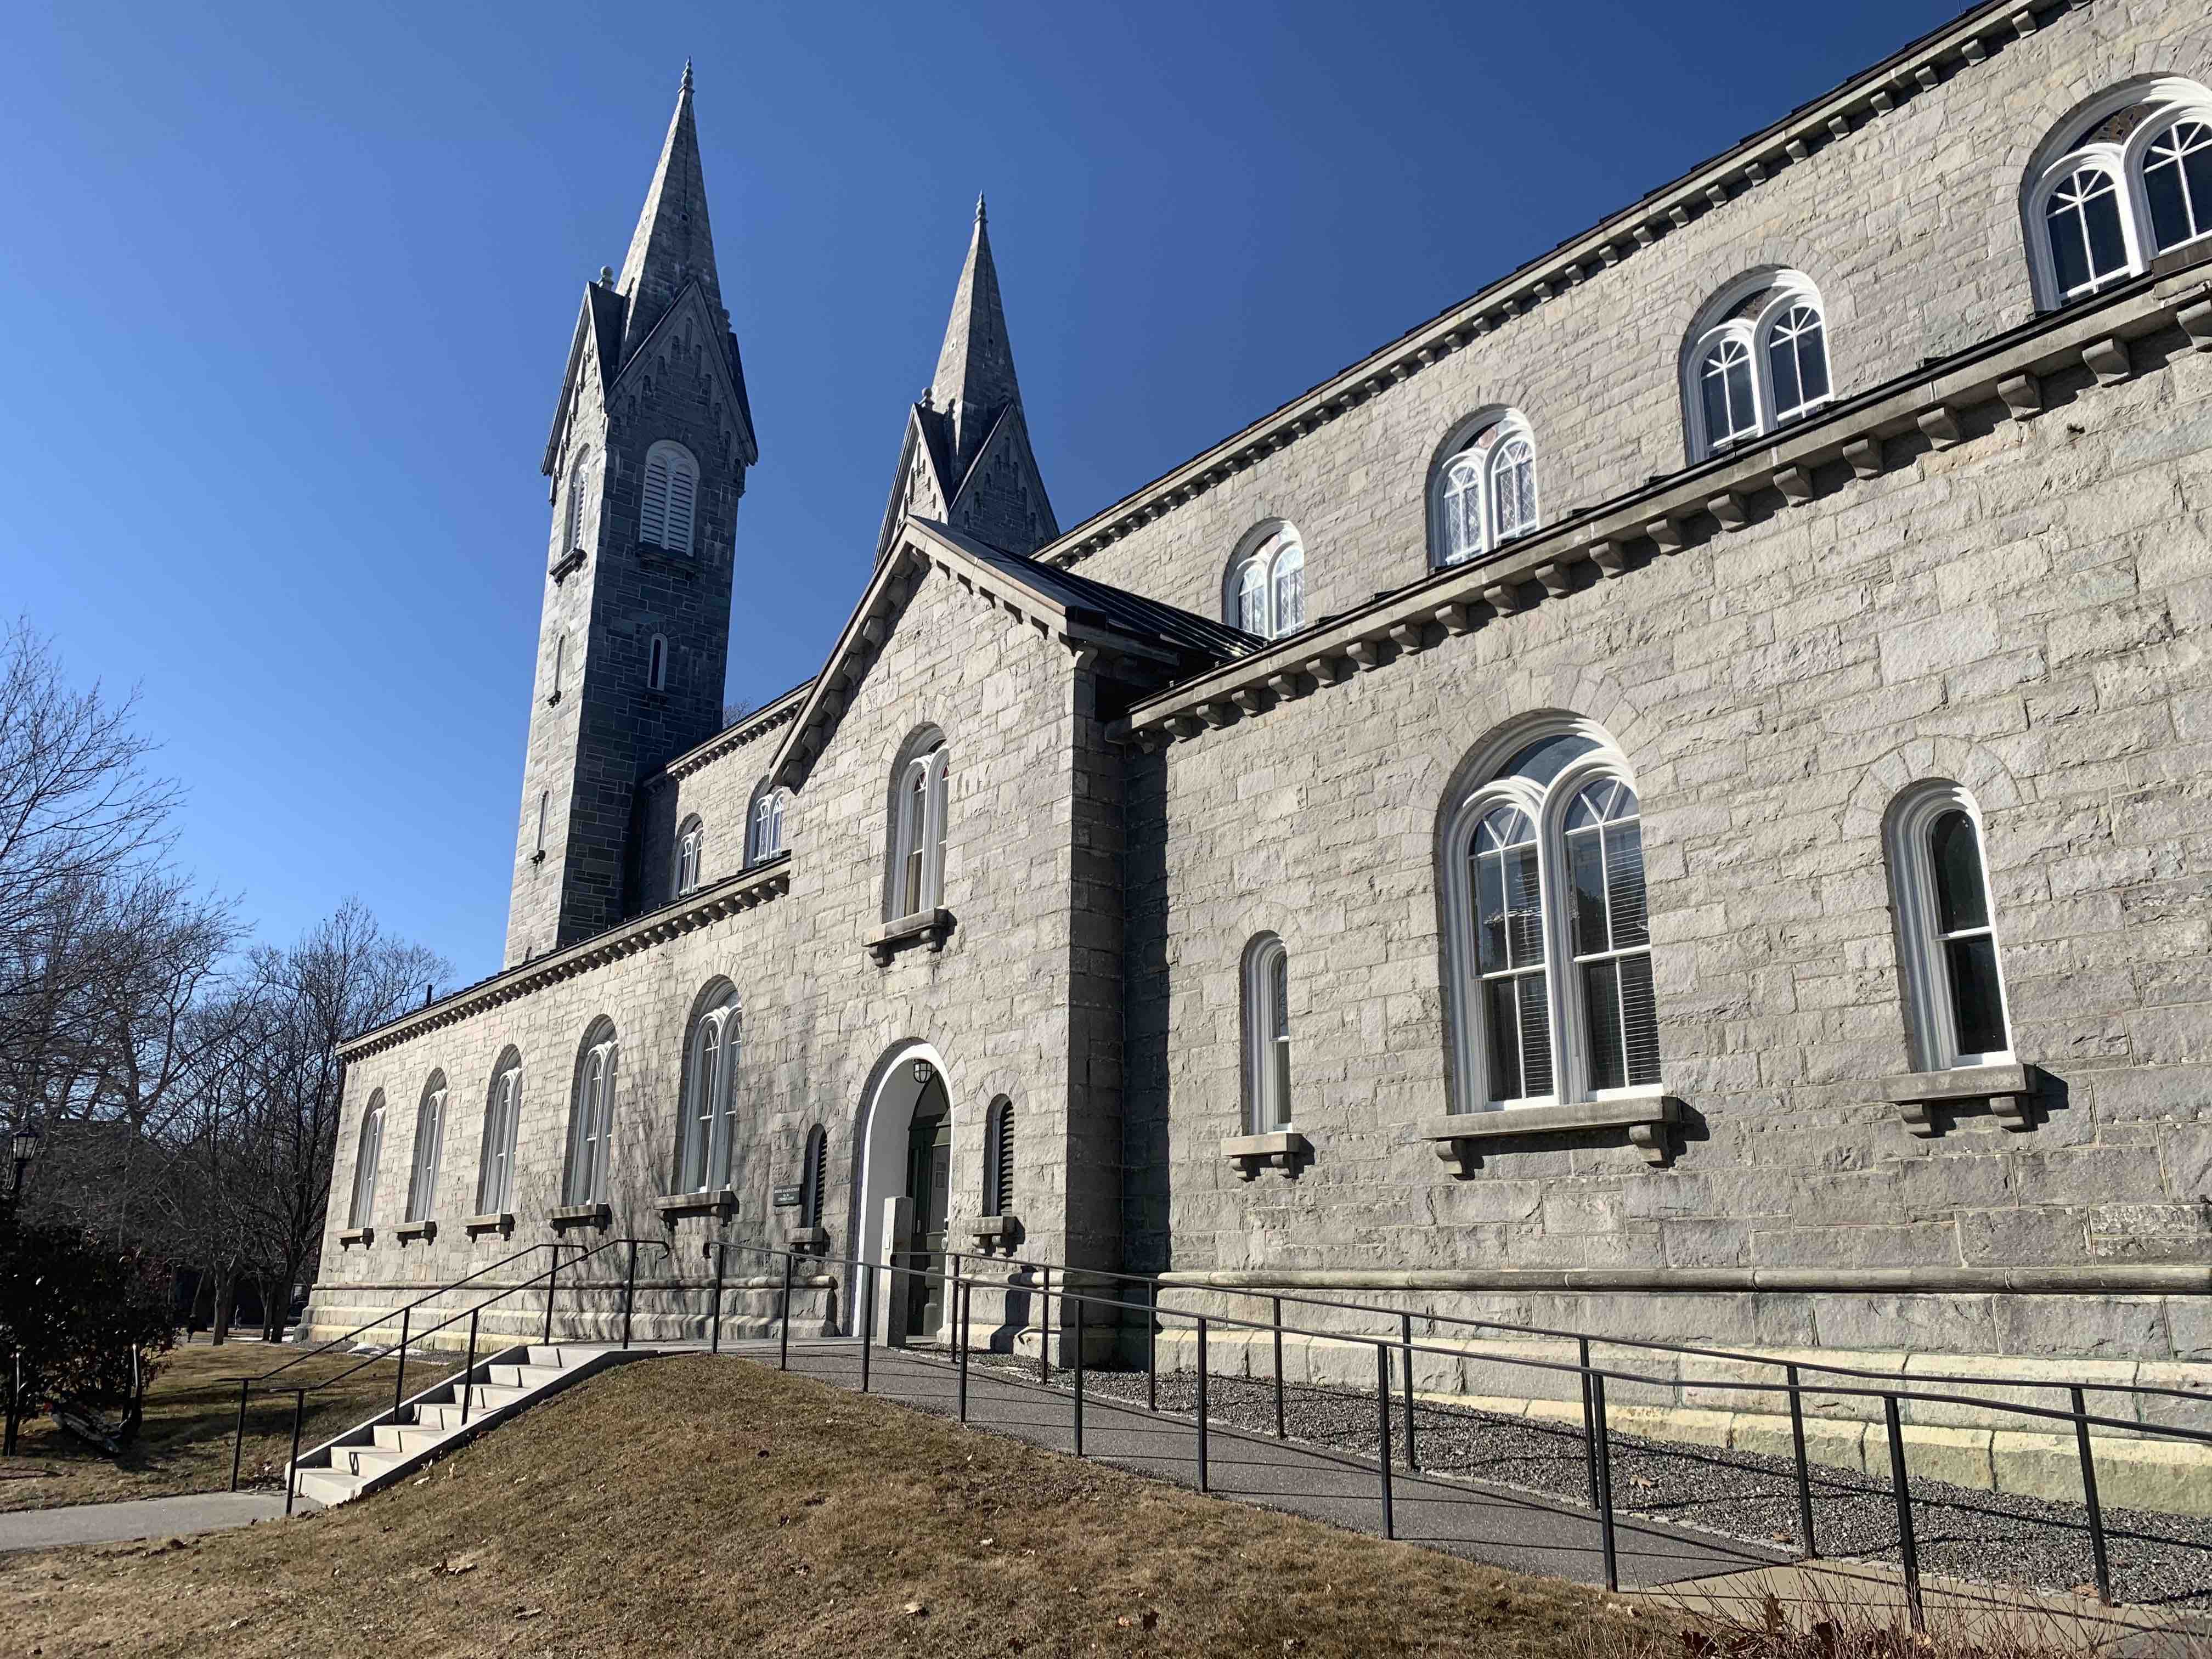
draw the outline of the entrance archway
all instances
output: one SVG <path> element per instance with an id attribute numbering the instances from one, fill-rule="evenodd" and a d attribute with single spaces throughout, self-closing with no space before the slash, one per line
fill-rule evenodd
<path id="1" fill-rule="evenodd" d="M 908 1194 L 910 1164 L 910 1137 L 916 1106 L 927 1091 L 945 1089 L 945 1066 L 937 1050 L 927 1042 L 913 1042 L 899 1044 L 879 1073 L 865 1109 L 859 1141 L 861 1158 L 858 1185 L 860 1199 L 854 1226 L 860 1261 L 884 1264 L 887 1243 L 883 1233 L 885 1200 Z M 894 1241 L 894 1249 L 906 1249 L 907 1241 Z M 948 1120 L 957 1115 L 957 1108 L 947 1105 Z"/>

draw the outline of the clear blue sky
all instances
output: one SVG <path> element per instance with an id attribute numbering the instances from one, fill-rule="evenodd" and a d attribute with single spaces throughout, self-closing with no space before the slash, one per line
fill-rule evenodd
<path id="1" fill-rule="evenodd" d="M 866 575 L 908 406 L 928 380 L 978 189 L 984 190 L 1034 441 L 1062 524 L 1079 520 L 1435 312 L 1948 19 L 1944 0 L 1867 0 L 1847 9 L 1716 4 L 1109 4 L 198 5 L 15 3 L 0 44 L 0 279 L 7 348 L 0 400 L 0 606 L 55 636 L 74 675 L 142 690 L 144 725 L 190 793 L 179 858 L 283 939 L 353 893 L 472 978 L 498 965 L 549 510 L 538 465 L 583 283 L 623 255 L 689 54 L 725 296 L 744 350 L 762 451 L 739 520 L 729 693 L 759 702 L 812 673 Z"/>

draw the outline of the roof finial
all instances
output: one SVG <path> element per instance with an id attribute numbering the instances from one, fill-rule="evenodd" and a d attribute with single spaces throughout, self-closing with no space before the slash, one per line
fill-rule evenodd
<path id="1" fill-rule="evenodd" d="M 693 87 L 693 70 L 691 59 L 687 56 L 679 91 L 690 92 Z"/>
<path id="2" fill-rule="evenodd" d="M 980 224 L 986 222 L 986 209 L 984 195 L 979 191 L 975 214 L 975 222 Z"/>

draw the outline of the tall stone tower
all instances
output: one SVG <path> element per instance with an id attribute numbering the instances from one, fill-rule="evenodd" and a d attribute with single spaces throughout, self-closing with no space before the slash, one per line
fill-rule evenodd
<path id="1" fill-rule="evenodd" d="M 1058 536 L 1058 527 L 1028 435 L 988 229 L 985 204 L 979 196 L 971 238 L 931 387 L 913 408 L 879 539 L 878 562 L 886 555 L 901 520 L 908 514 L 935 520 L 1006 550 L 1028 555 Z"/>
<path id="2" fill-rule="evenodd" d="M 671 125 L 622 269 L 587 284 L 544 460 L 553 513 L 505 954 L 510 965 L 592 935 L 622 920 L 636 781 L 643 774 L 719 730 L 727 653 L 736 511 L 757 447 L 738 352 L 719 287 L 695 125 L 691 68 L 687 63 Z"/>

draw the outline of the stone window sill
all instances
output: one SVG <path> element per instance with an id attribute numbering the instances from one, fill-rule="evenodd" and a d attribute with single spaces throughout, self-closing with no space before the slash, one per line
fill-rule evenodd
<path id="1" fill-rule="evenodd" d="M 465 1231 L 471 1239 L 493 1232 L 509 1237 L 513 1232 L 515 1218 L 511 1212 L 492 1212 L 465 1218 L 463 1224 Z"/>
<path id="2" fill-rule="evenodd" d="M 1219 1143 L 1222 1155 L 1237 1164 L 1242 1179 L 1249 1182 L 1256 1178 L 1261 1169 L 1271 1166 L 1279 1169 L 1286 1179 L 1295 1177 L 1303 1164 L 1311 1159 L 1312 1148 L 1306 1136 L 1292 1129 L 1282 1129 L 1267 1133 L 1225 1138 Z"/>
<path id="3" fill-rule="evenodd" d="M 395 1230 L 395 1238 L 403 1244 L 410 1241 L 418 1240 L 427 1243 L 434 1241 L 438 1230 L 438 1223 L 434 1219 L 422 1219 L 403 1224 Z"/>
<path id="4" fill-rule="evenodd" d="M 656 1199 L 656 1206 L 665 1222 L 687 1215 L 698 1214 L 735 1215 L 738 1206 L 738 1196 L 732 1189 L 724 1188 L 690 1193 L 663 1195 Z"/>
<path id="5" fill-rule="evenodd" d="M 661 547 L 657 544 L 641 541 L 636 549 L 639 563 L 646 568 L 661 569 L 690 579 L 696 574 L 695 561 L 686 553 Z"/>
<path id="6" fill-rule="evenodd" d="M 864 941 L 872 958 L 879 964 L 888 963 L 896 951 L 917 941 L 926 941 L 931 951 L 940 951 L 953 926 L 952 914 L 940 907 L 886 923 L 868 933 Z"/>
<path id="7" fill-rule="evenodd" d="M 1538 1135 L 1561 1135 L 1625 1128 L 1629 1140 L 1653 1166 L 1664 1164 L 1669 1153 L 1665 1129 L 1680 1120 L 1680 1101 L 1656 1091 L 1622 1097 L 1536 1107 L 1512 1108 L 1447 1115 L 1423 1121 L 1420 1137 L 1435 1143 L 1436 1156 L 1447 1163 L 1458 1162 L 1462 1177 L 1470 1175 L 1486 1145 L 1493 1141 Z"/>
<path id="8" fill-rule="evenodd" d="M 2018 1133 L 2033 1127 L 2029 1110 L 2038 1085 L 2035 1067 L 2016 1064 L 1960 1067 L 1930 1073 L 1905 1074 L 1881 1080 L 1882 1096 L 1896 1106 L 1907 1129 L 1916 1136 L 1934 1137 L 1942 1128 L 1933 1115 L 1935 1109 L 1986 1103 L 1990 1112 L 2008 1129 Z"/>
<path id="9" fill-rule="evenodd" d="M 356 1244 L 367 1248 L 374 1244 L 374 1226 L 343 1230 L 337 1235 L 342 1251 Z"/>
<path id="10" fill-rule="evenodd" d="M 581 568 L 586 561 L 586 554 L 583 548 L 578 547 L 570 550 L 550 568 L 550 575 L 557 585 L 564 581 L 567 576 Z"/>
<path id="11" fill-rule="evenodd" d="M 576 1226 L 592 1226 L 604 1229 L 611 1224 L 611 1209 L 603 1201 L 558 1206 L 548 1211 L 547 1219 L 556 1231 Z"/>
<path id="12" fill-rule="evenodd" d="M 826 1252 L 829 1243 L 829 1233 L 827 1228 L 814 1226 L 793 1229 L 790 1237 L 790 1247 L 793 1250 L 816 1253 Z"/>
<path id="13" fill-rule="evenodd" d="M 1007 1214 L 978 1217 L 973 1224 L 973 1237 L 978 1249 L 987 1252 L 1001 1244 L 1010 1252 L 1018 1246 L 1023 1236 L 1023 1230 L 1018 1214 Z"/>

